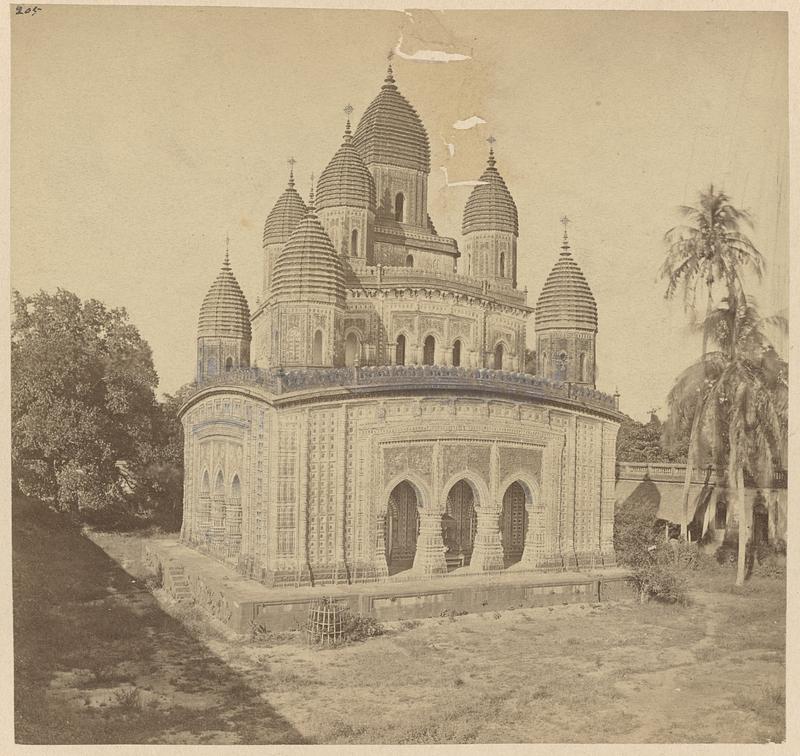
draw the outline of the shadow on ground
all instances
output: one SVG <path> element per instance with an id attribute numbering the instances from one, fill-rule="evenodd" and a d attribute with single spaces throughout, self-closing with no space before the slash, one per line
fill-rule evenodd
<path id="1" fill-rule="evenodd" d="M 231 668 L 187 631 L 184 625 L 164 612 L 142 582 L 133 578 L 66 518 L 36 502 L 15 497 L 13 503 L 13 572 L 16 742 L 30 744 L 102 743 L 304 743 L 299 733 L 264 700 L 245 675 Z"/>

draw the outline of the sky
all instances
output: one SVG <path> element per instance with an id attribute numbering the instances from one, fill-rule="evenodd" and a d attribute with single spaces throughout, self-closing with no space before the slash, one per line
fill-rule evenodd
<path id="1" fill-rule="evenodd" d="M 294 156 L 298 189 L 307 196 L 311 173 L 319 174 L 341 142 L 345 105 L 352 103 L 354 123 L 379 90 L 391 50 L 398 88 L 418 110 L 431 140 L 429 210 L 439 234 L 460 239 L 461 214 L 471 187 L 485 166 L 488 136 L 494 136 L 497 165 L 518 205 L 520 223 L 518 279 L 532 306 L 559 252 L 562 216 L 568 215 L 570 243 L 596 298 L 599 312 L 598 389 L 621 393 L 620 409 L 643 420 L 651 408 L 666 416 L 666 396 L 677 374 L 700 354 L 680 300 L 666 301 L 658 272 L 665 253 L 663 234 L 680 220 L 676 210 L 713 182 L 755 218 L 748 233 L 768 262 L 764 282 L 748 282 L 764 314 L 788 313 L 788 160 L 787 25 L 783 13 L 504 11 L 340 11 L 240 8 L 49 6 L 30 23 L 11 23 L 11 286 L 25 294 L 60 287 L 125 308 L 152 348 L 161 392 L 171 392 L 193 379 L 198 311 L 230 241 L 231 264 L 253 310 L 260 294 L 263 220 L 287 183 L 287 158 Z M 528 346 L 536 341 L 530 321 Z"/>

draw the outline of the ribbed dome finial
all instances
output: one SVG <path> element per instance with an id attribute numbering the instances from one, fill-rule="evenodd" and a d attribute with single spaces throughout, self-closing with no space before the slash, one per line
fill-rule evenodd
<path id="1" fill-rule="evenodd" d="M 269 214 L 265 222 L 263 238 L 264 246 L 272 244 L 281 244 L 285 243 L 300 221 L 305 216 L 307 211 L 306 206 L 295 187 L 293 168 L 297 161 L 292 157 L 287 160 L 290 167 L 290 173 L 287 187 L 278 199 Z"/>
<path id="2" fill-rule="evenodd" d="M 569 248 L 570 250 L 568 239 L 567 229 L 567 225 L 571 222 L 569 218 L 565 215 L 560 220 L 564 227 L 563 239 L 561 249 L 563 250 L 561 254 L 568 254 Z"/>
<path id="3" fill-rule="evenodd" d="M 427 174 L 430 170 L 430 147 L 428 135 L 417 112 L 396 86 L 390 62 L 384 83 L 377 95 L 363 113 L 353 135 L 352 142 L 366 165 L 381 164 L 421 171 Z"/>
<path id="4" fill-rule="evenodd" d="M 231 269 L 229 257 L 229 237 L 226 235 L 226 253 L 221 268 L 204 299 L 200 310 L 198 326 L 198 337 L 214 337 L 227 336 L 250 339 L 251 333 L 249 308 L 245 297 Z"/>
<path id="5" fill-rule="evenodd" d="M 535 331 L 552 329 L 573 329 L 597 331 L 597 306 L 591 290 L 582 271 L 571 253 L 567 236 L 567 224 L 571 221 L 565 216 L 560 219 L 565 228 L 561 251 L 545 282 L 536 305 L 535 320 Z"/>
<path id="6" fill-rule="evenodd" d="M 395 80 L 393 74 L 393 70 L 391 62 L 391 58 L 393 57 L 393 53 L 390 52 L 389 57 L 389 62 L 387 68 L 387 72 L 386 76 L 384 80 L 384 87 L 391 87 L 395 85 Z"/>
<path id="7" fill-rule="evenodd" d="M 480 183 L 473 188 L 465 206 L 462 221 L 462 233 L 466 234 L 477 231 L 506 231 L 518 236 L 518 212 L 513 198 L 497 168 L 493 148 L 496 139 L 491 135 L 487 140 L 490 145 L 486 168 L 480 177 Z"/>
<path id="8" fill-rule="evenodd" d="M 493 148 L 494 143 L 496 143 L 496 138 L 492 135 L 485 140 L 490 144 L 488 159 L 487 160 L 487 164 L 489 168 L 494 168 L 496 164 Z"/>

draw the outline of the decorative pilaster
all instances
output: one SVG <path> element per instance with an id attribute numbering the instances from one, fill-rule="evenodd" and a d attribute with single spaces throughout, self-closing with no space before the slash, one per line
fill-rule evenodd
<path id="1" fill-rule="evenodd" d="M 504 566 L 504 556 L 499 527 L 500 510 L 494 508 L 490 509 L 481 507 L 476 509 L 477 519 L 477 527 L 470 564 L 470 571 L 481 571 L 502 570 Z"/>
<path id="2" fill-rule="evenodd" d="M 376 531 L 375 550 L 373 563 L 376 575 L 380 579 L 388 577 L 389 572 L 386 557 L 386 543 L 385 539 L 386 533 L 386 511 L 377 515 L 376 520 Z"/>
<path id="3" fill-rule="evenodd" d="M 413 567 L 414 572 L 427 575 L 434 574 L 445 574 L 447 570 L 445 555 L 445 549 L 442 537 L 442 517 L 441 513 L 423 509 L 419 512 L 420 520 L 420 527 Z"/>

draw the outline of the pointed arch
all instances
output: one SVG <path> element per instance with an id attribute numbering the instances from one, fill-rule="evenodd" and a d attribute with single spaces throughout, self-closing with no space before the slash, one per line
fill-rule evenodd
<path id="1" fill-rule="evenodd" d="M 359 236 L 358 229 L 353 228 L 351 234 L 351 240 L 350 255 L 354 257 L 358 256 L 359 247 L 358 244 L 359 240 Z"/>
<path id="2" fill-rule="evenodd" d="M 214 492 L 215 495 L 224 495 L 224 475 L 221 469 L 219 469 L 215 479 Z"/>
<path id="3" fill-rule="evenodd" d="M 405 198 L 403 192 L 398 192 L 395 197 L 394 208 L 394 217 L 397 222 L 405 222 Z"/>
<path id="4" fill-rule="evenodd" d="M 414 266 L 414 258 L 412 254 L 408 254 L 405 261 L 405 267 L 409 268 L 413 268 Z"/>
<path id="5" fill-rule="evenodd" d="M 228 357 L 226 360 L 225 365 L 225 370 L 226 372 L 230 372 L 233 368 L 233 361 L 232 357 Z"/>
<path id="6" fill-rule="evenodd" d="M 493 361 L 493 368 L 496 370 L 503 370 L 504 350 L 504 346 L 502 342 L 498 342 L 494 348 Z"/>
<path id="7" fill-rule="evenodd" d="M 241 486 L 240 479 L 238 473 L 235 473 L 232 479 L 231 484 L 231 496 L 238 499 L 241 495 Z"/>
<path id="8" fill-rule="evenodd" d="M 499 258 L 499 273 L 500 277 L 505 277 L 505 256 L 504 252 L 501 252 Z"/>
<path id="9" fill-rule="evenodd" d="M 350 331 L 345 338 L 345 367 L 353 367 L 359 359 L 361 348 L 360 342 L 358 336 L 354 331 Z"/>
<path id="10" fill-rule="evenodd" d="M 461 367 L 461 352 L 462 344 L 460 340 L 457 338 L 453 344 L 451 364 L 455 367 Z"/>
<path id="11" fill-rule="evenodd" d="M 203 474 L 201 479 L 200 494 L 202 496 L 206 496 L 210 495 L 210 479 L 209 474 L 207 469 L 204 469 Z"/>
<path id="12" fill-rule="evenodd" d="M 402 333 L 397 336 L 395 354 L 395 365 L 405 365 L 406 345 L 406 336 Z"/>
<path id="13" fill-rule="evenodd" d="M 436 342 L 435 338 L 431 333 L 424 339 L 423 346 L 423 359 L 422 361 L 423 365 L 433 365 L 435 360 L 436 352 Z"/>
<path id="14" fill-rule="evenodd" d="M 312 348 L 312 365 L 317 366 L 321 365 L 323 360 L 323 335 L 321 330 L 317 329 L 314 334 Z"/>

